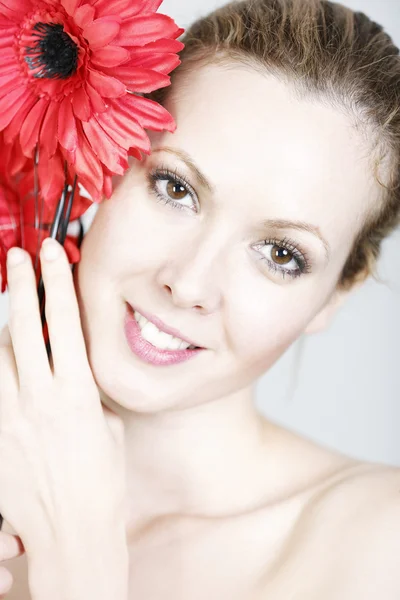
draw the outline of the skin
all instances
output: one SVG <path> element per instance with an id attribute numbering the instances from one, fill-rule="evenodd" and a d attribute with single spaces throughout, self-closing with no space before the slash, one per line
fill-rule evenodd
<path id="1" fill-rule="evenodd" d="M 327 326 L 347 295 L 336 290 L 336 283 L 366 211 L 377 198 L 378 191 L 366 159 L 365 141 L 351 126 L 348 117 L 330 107 L 295 98 L 287 85 L 242 65 L 202 67 L 176 83 L 166 107 L 177 120 L 177 132 L 152 134 L 153 154 L 141 163 L 135 161 L 110 200 L 102 203 L 83 244 L 76 284 L 90 363 L 104 403 L 124 420 L 128 490 L 127 513 L 131 563 L 131 598 L 199 600 L 257 600 L 261 598 L 342 599 L 397 598 L 400 590 L 394 558 L 399 553 L 398 469 L 360 462 L 319 446 L 269 422 L 254 409 L 254 384 L 302 333 L 315 333 Z M 206 350 L 195 358 L 175 366 L 159 367 L 144 363 L 131 353 L 124 336 L 123 323 L 126 301 L 158 317 Z M 162 202 L 149 190 L 148 173 L 162 167 L 185 177 L 197 194 L 194 202 L 187 193 L 182 200 L 184 211 Z M 307 254 L 311 271 L 294 278 L 275 272 L 261 257 L 273 258 L 273 244 L 262 246 L 263 240 L 283 240 L 286 236 Z M 268 218 L 303 221 L 316 227 L 326 243 L 310 232 L 261 226 Z M 212 185 L 212 192 L 175 153 L 186 152 Z M 297 267 L 293 259 L 284 263 L 278 265 L 291 270 Z M 19 590 L 8 597 L 26 600 Z M 157 184 L 165 196 L 167 182 Z"/>

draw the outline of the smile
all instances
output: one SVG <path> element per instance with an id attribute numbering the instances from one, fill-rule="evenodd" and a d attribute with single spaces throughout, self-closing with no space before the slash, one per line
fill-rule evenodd
<path id="1" fill-rule="evenodd" d="M 125 336 L 130 350 L 143 361 L 156 366 L 177 364 L 192 358 L 201 352 L 205 348 L 200 348 L 160 328 L 153 322 L 127 304 L 127 308 L 124 325 Z"/>

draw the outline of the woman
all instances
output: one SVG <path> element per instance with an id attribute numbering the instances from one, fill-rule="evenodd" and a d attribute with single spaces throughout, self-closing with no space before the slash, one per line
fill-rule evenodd
<path id="1" fill-rule="evenodd" d="M 400 202 L 399 179 L 400 135 L 400 60 L 397 49 L 378 24 L 337 4 L 316 1 L 256 0 L 229 5 L 198 21 L 186 35 L 181 65 L 174 74 L 171 88 L 157 95 L 177 121 L 177 132 L 152 135 L 153 154 L 139 165 L 136 161 L 109 201 L 103 202 L 85 239 L 75 281 L 90 367 L 105 406 L 119 416 L 124 426 L 123 448 L 126 472 L 126 520 L 129 578 L 128 599 L 245 600 L 267 598 L 317 600 L 399 598 L 400 588 L 398 569 L 400 522 L 398 469 L 358 461 L 321 447 L 271 423 L 256 412 L 253 403 L 253 384 L 301 334 L 323 330 L 349 293 L 373 272 L 382 240 L 398 225 Z M 81 555 L 67 562 L 65 598 L 97 597 L 106 586 L 114 598 L 125 598 L 117 559 L 126 560 L 108 521 L 98 527 L 109 532 L 108 553 L 81 538 Z M 58 587 L 46 583 L 54 566 L 49 552 L 38 552 L 33 534 L 29 539 L 31 597 L 46 600 Z M 25 566 L 7 563 L 16 583 L 7 598 L 28 599 Z M 53 274 L 61 286 L 66 273 L 62 254 L 44 273 L 51 291 Z M 6 558 L 23 551 L 17 539 L 3 534 Z M 75 366 L 85 361 L 74 321 Z M 54 322 L 62 323 L 55 299 L 51 308 Z M 76 491 L 85 497 L 87 486 L 77 478 Z M 73 312 L 72 292 L 66 284 L 64 293 Z M 91 509 L 83 502 L 82 514 L 89 522 Z M 11 309 L 17 296 L 11 280 Z M 117 478 L 111 479 L 108 491 L 112 496 Z M 62 338 L 72 343 L 65 325 Z"/>

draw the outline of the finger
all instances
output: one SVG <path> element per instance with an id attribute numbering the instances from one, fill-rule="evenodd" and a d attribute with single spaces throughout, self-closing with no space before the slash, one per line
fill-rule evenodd
<path id="1" fill-rule="evenodd" d="M 8 326 L 6 325 L 2 330 L 0 334 L 0 430 L 3 426 L 15 412 L 16 404 L 19 388 L 18 374 Z"/>
<path id="2" fill-rule="evenodd" d="M 13 583 L 13 577 L 10 571 L 4 567 L 0 567 L 0 599 L 6 598 L 6 594 L 11 590 Z"/>
<path id="3" fill-rule="evenodd" d="M 12 248 L 7 255 L 9 302 L 9 326 L 18 374 L 20 387 L 32 387 L 36 382 L 49 380 L 52 376 L 47 356 L 42 330 L 35 276 L 31 259 L 28 253 L 19 248 Z"/>
<path id="4" fill-rule="evenodd" d="M 0 562 L 14 558 L 22 555 L 25 551 L 22 541 L 20 537 L 16 535 L 4 532 L 0 532 Z"/>
<path id="5" fill-rule="evenodd" d="M 54 375 L 63 378 L 86 378 L 91 375 L 81 324 L 79 308 L 74 286 L 71 269 L 63 247 L 55 240 L 48 238 L 42 243 L 41 256 L 42 273 L 46 294 L 46 304 L 45 309 L 54 366 Z"/>
<path id="6" fill-rule="evenodd" d="M 4 325 L 6 326 L 1 330 L 0 335 L 0 389 L 3 388 L 12 391 L 18 391 L 18 374 L 14 354 L 11 337 L 8 325 Z"/>

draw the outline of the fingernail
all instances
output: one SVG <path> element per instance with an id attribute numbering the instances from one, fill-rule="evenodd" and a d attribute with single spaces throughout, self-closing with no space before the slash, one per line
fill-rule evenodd
<path id="1" fill-rule="evenodd" d="M 22 263 L 25 259 L 25 252 L 21 249 L 17 247 L 13 247 L 8 251 L 7 256 L 7 264 L 11 267 L 16 266 Z"/>
<path id="2" fill-rule="evenodd" d="M 42 250 L 44 258 L 48 261 L 52 261 L 56 259 L 60 256 L 60 246 L 58 242 L 51 238 L 46 238 L 42 244 Z"/>

